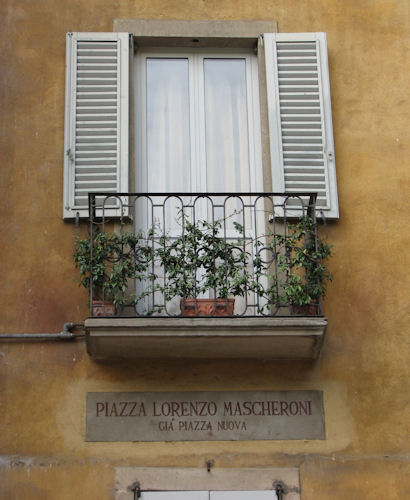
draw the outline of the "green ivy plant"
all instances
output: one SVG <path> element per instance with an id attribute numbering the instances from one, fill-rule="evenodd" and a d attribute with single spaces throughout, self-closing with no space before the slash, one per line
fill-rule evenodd
<path id="1" fill-rule="evenodd" d="M 182 298 L 196 297 L 210 291 L 217 298 L 244 296 L 251 291 L 258 295 L 257 312 L 270 313 L 272 306 L 281 307 L 288 305 L 307 306 L 325 296 L 327 282 L 333 278 L 324 261 L 331 256 L 331 247 L 325 238 L 315 238 L 315 228 L 312 220 L 307 217 L 302 218 L 295 224 L 289 224 L 285 233 L 273 235 L 269 244 L 274 263 L 270 265 L 260 257 L 264 252 L 261 240 L 245 243 L 243 226 L 233 221 L 234 235 L 227 239 L 221 236 L 224 220 L 211 222 L 202 219 L 193 224 L 182 214 L 181 219 L 181 232 L 177 237 L 158 233 L 158 227 L 153 227 L 145 237 L 143 233 L 124 232 L 120 233 L 95 231 L 92 242 L 88 239 L 75 239 L 74 260 L 80 272 L 80 284 L 86 288 L 92 287 L 94 298 L 113 302 L 117 307 L 141 304 L 148 295 L 157 292 L 161 293 L 165 302 L 178 296 Z M 162 310 L 165 305 L 158 305 L 155 310 L 148 310 L 147 315 Z M 253 245 L 257 251 L 253 258 L 248 245 Z M 131 280 L 138 281 L 142 285 L 129 287 Z M 163 273 L 165 277 L 160 279 L 157 275 Z"/>
<path id="2" fill-rule="evenodd" d="M 233 225 L 237 236 L 228 240 L 220 235 L 224 221 L 218 220 L 211 223 L 202 219 L 193 224 L 182 215 L 181 219 L 183 228 L 179 236 L 173 237 L 162 235 L 159 239 L 159 246 L 157 250 L 158 260 L 163 267 L 166 278 L 163 291 L 165 300 L 169 300 L 176 296 L 184 298 L 193 297 L 212 290 L 217 298 L 227 298 L 231 296 L 244 296 L 254 285 L 252 277 L 248 267 L 249 254 L 244 247 L 243 228 L 240 224 L 234 222 Z"/>
<path id="3" fill-rule="evenodd" d="M 280 272 L 279 276 L 272 277 L 271 296 L 273 290 L 277 290 L 276 300 L 282 303 L 300 306 L 305 306 L 318 302 L 321 297 L 325 297 L 327 282 L 332 280 L 332 275 L 324 263 L 332 255 L 332 246 L 328 244 L 326 237 L 315 237 L 315 229 L 311 217 L 303 217 L 295 224 L 290 224 L 285 235 L 278 234 L 274 236 L 271 245 L 277 260 L 278 268 Z"/>
<path id="4" fill-rule="evenodd" d="M 115 306 L 130 305 L 135 304 L 151 293 L 155 277 L 151 270 L 154 257 L 154 252 L 149 240 L 149 234 L 147 239 L 140 230 L 137 234 L 130 232 L 126 232 L 118 234 L 113 232 L 103 232 L 97 230 L 94 234 L 91 242 L 89 237 L 85 239 L 75 238 L 73 258 L 76 265 L 80 272 L 80 284 L 88 289 L 92 287 L 94 299 L 102 299 L 113 302 Z M 151 286 L 145 286 L 143 292 L 137 296 L 135 292 L 126 293 L 130 280 L 138 280 L 145 283 L 150 282 Z M 92 246 L 92 258 L 91 255 L 91 244 Z"/>

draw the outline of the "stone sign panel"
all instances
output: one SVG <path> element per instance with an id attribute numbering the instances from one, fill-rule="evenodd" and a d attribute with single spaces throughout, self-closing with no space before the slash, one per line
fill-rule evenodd
<path id="1" fill-rule="evenodd" d="M 223 440 L 270 440 L 325 439 L 325 429 L 322 391 L 278 391 L 274 392 L 201 392 L 87 393 L 86 428 L 86 441 L 200 441 Z"/>

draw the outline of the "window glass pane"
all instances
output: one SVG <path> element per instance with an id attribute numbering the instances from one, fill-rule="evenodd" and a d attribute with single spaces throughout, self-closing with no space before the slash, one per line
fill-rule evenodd
<path id="1" fill-rule="evenodd" d="M 247 107 L 246 76 L 246 59 L 217 59 L 205 58 L 204 63 L 205 111 L 207 181 L 207 191 L 250 191 L 249 166 L 248 114 Z"/>
<path id="2" fill-rule="evenodd" d="M 147 84 L 147 153 L 148 185 L 148 192 L 175 191 L 189 191 L 191 183 L 190 178 L 190 133 L 189 110 L 189 79 L 188 58 L 147 58 L 146 62 Z"/>

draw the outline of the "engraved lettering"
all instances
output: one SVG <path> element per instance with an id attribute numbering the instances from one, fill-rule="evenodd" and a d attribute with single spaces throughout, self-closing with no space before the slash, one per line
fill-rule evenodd
<path id="1" fill-rule="evenodd" d="M 137 402 L 130 402 L 131 408 L 128 416 L 137 416 L 136 412 L 134 415 L 134 410 L 135 410 L 137 406 Z"/>
<path id="2" fill-rule="evenodd" d="M 265 401 L 261 403 L 262 405 L 262 415 L 266 416 L 264 414 L 271 415 L 270 409 L 270 405 L 268 401 Z"/>
<path id="3" fill-rule="evenodd" d="M 226 414 L 232 415 L 232 402 L 224 402 L 224 416 L 228 415 Z"/>
<path id="4" fill-rule="evenodd" d="M 99 417 L 101 412 L 105 409 L 105 403 L 101 402 L 97 402 L 96 405 L 96 416 Z"/>
<path id="5" fill-rule="evenodd" d="M 160 421 L 158 425 L 159 430 L 162 431 L 173 431 L 174 429 L 173 424 L 172 422 L 164 421 Z"/>
<path id="6" fill-rule="evenodd" d="M 254 402 L 252 406 L 252 411 L 253 415 L 254 415 L 258 416 L 261 415 L 261 410 L 258 412 L 255 411 L 255 406 L 258 405 L 259 405 L 259 408 L 261 404 L 258 400 L 257 402 Z"/>
<path id="7" fill-rule="evenodd" d="M 294 416 L 298 414 L 300 410 L 299 411 L 299 406 L 297 402 L 295 401 L 291 401 L 289 404 L 289 411 L 292 416 Z"/>
<path id="8" fill-rule="evenodd" d="M 170 404 L 166 402 L 161 405 L 161 414 L 164 416 L 169 416 L 171 412 L 171 406 Z"/>
<path id="9" fill-rule="evenodd" d="M 289 416 L 288 412 L 287 411 L 288 407 L 288 403 L 284 401 L 280 401 L 280 407 L 281 415 L 285 415 Z"/>
<path id="10" fill-rule="evenodd" d="M 220 430 L 224 431 L 243 430 L 247 430 L 246 423 L 245 421 L 229 420 L 221 420 L 223 421 L 218 421 L 217 425 L 217 429 Z"/>
<path id="11" fill-rule="evenodd" d="M 233 391 L 224 393 L 211 392 L 127 393 L 87 393 L 87 432 L 86 439 L 92 441 L 104 440 L 157 441 L 189 441 L 239 439 L 324 439 L 324 415 L 321 391 L 258 391 L 254 393 Z"/>
<path id="12" fill-rule="evenodd" d="M 140 409 L 139 416 L 146 416 L 146 412 L 144 403 L 141 403 L 140 405 Z"/>
<path id="13" fill-rule="evenodd" d="M 120 413 L 119 417 L 120 416 L 127 416 L 129 415 L 124 415 L 125 408 L 128 406 L 128 402 L 120 402 L 119 405 L 121 410 Z"/>
<path id="14" fill-rule="evenodd" d="M 215 402 L 211 401 L 208 405 L 208 414 L 211 416 L 215 416 L 217 412 L 217 406 Z"/>
<path id="15" fill-rule="evenodd" d="M 138 402 L 134 402 L 136 403 L 129 403 L 130 405 L 132 404 L 133 405 L 131 411 L 130 411 L 128 416 L 146 416 L 145 406 L 143 402 L 140 403 L 139 408 L 138 407 Z M 134 412 L 135 409 L 135 414 Z"/>
<path id="16" fill-rule="evenodd" d="M 181 420 L 179 421 L 178 422 L 178 430 L 183 431 L 204 431 L 208 430 L 212 431 L 212 425 L 210 421 L 204 420 L 188 420 L 190 421 L 185 420 Z"/>
<path id="17" fill-rule="evenodd" d="M 176 402 L 172 402 L 171 404 L 171 408 L 172 416 L 176 416 L 175 415 L 179 417 L 181 416 L 180 404 Z"/>
<path id="18" fill-rule="evenodd" d="M 189 412 L 188 403 L 186 402 L 181 402 L 181 414 L 183 417 L 188 416 L 189 416 Z"/>
<path id="19" fill-rule="evenodd" d="M 164 402 L 157 405 L 157 402 L 153 402 L 153 416 L 176 417 L 203 416 L 215 416 L 217 412 L 217 406 L 215 402 L 198 401 L 194 403 L 185 401 L 179 402 L 174 401 L 170 402 Z"/>
<path id="20" fill-rule="evenodd" d="M 252 411 L 252 403 L 249 401 L 245 401 L 243 404 L 243 415 L 246 416 L 251 415 Z"/>
<path id="21" fill-rule="evenodd" d="M 199 403 L 200 407 L 199 416 L 206 416 L 206 412 L 205 409 L 207 404 L 206 401 L 200 401 Z"/>
<path id="22" fill-rule="evenodd" d="M 111 411 L 109 416 L 116 416 L 117 418 L 118 414 L 116 404 L 115 402 L 113 403 L 112 404 Z"/>

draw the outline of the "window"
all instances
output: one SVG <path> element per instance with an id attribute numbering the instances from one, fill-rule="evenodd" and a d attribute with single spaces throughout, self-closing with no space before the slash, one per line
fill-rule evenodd
<path id="1" fill-rule="evenodd" d="M 299 468 L 226 468 L 214 467 L 210 474 L 205 467 L 189 467 L 185 468 L 163 467 L 117 467 L 115 472 L 116 492 L 115 499 L 132 498 L 140 493 L 143 500 L 276 500 L 277 496 L 276 490 L 283 491 L 282 495 L 284 499 L 300 500 Z"/>
<path id="2" fill-rule="evenodd" d="M 191 53 L 169 54 L 142 52 L 136 67 L 138 117 L 144 120 L 136 124 L 138 165 L 135 190 L 168 190 L 189 191 L 258 190 L 261 185 L 258 98 L 255 59 L 251 54 Z M 88 192 L 127 192 L 129 188 L 129 114 L 130 100 L 129 35 L 125 33 L 68 33 L 67 40 L 64 204 L 63 218 L 86 217 Z M 338 209 L 325 33 L 265 34 L 263 38 L 266 66 L 266 87 L 258 91 L 267 93 L 272 183 L 271 190 L 277 192 L 318 192 L 318 207 L 327 217 L 338 217 Z M 175 96 L 166 114 L 161 111 L 160 101 L 168 94 Z M 219 102 L 212 97 L 216 83 L 229 97 Z M 230 108 L 228 104 L 234 94 L 238 96 L 237 105 Z M 224 176 L 219 168 L 224 164 Z M 221 105 L 226 106 L 221 114 Z M 113 206 L 112 215 L 117 213 Z"/>

